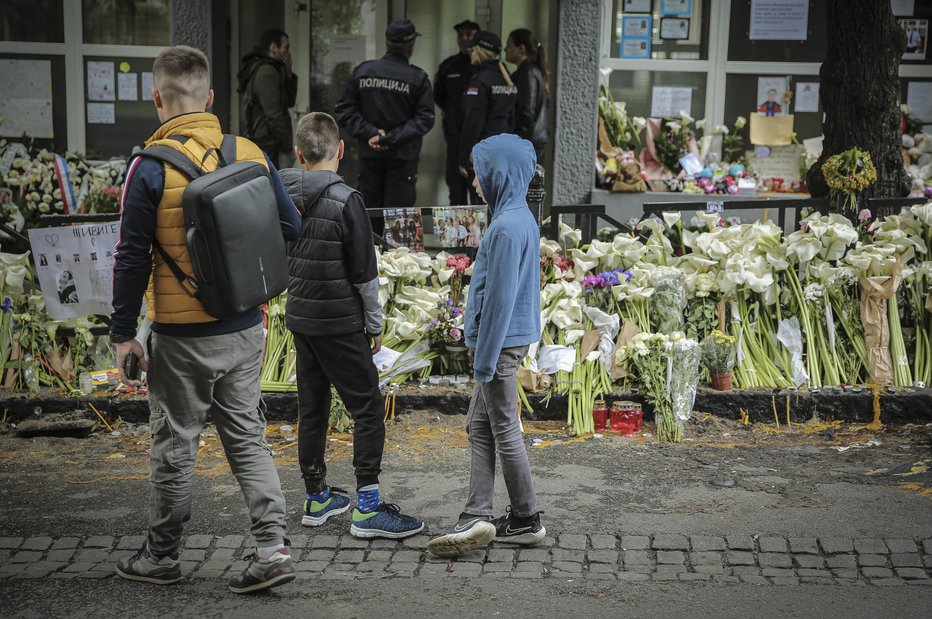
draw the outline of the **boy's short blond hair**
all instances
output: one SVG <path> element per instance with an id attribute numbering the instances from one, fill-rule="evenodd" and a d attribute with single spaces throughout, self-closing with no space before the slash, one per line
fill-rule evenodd
<path id="1" fill-rule="evenodd" d="M 303 117 L 298 123 L 295 142 L 303 157 L 308 163 L 313 164 L 332 159 L 337 153 L 340 140 L 340 130 L 335 120 L 328 114 L 321 112 L 313 112 Z"/>
<path id="2" fill-rule="evenodd" d="M 210 87 L 210 73 L 208 59 L 203 52 L 195 48 L 183 45 L 178 45 L 164 49 L 155 60 L 153 66 L 153 81 L 163 100 L 173 103 L 185 101 L 200 102 L 207 99 Z"/>

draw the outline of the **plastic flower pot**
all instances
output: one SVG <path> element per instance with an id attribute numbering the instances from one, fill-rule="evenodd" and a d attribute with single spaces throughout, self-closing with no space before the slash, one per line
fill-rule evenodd
<path id="1" fill-rule="evenodd" d="M 713 389 L 721 391 L 727 391 L 732 389 L 732 372 L 727 372 L 723 373 L 711 373 L 711 381 Z"/>
<path id="2" fill-rule="evenodd" d="M 603 400 L 597 400 L 594 405 L 592 413 L 593 417 L 593 426 L 595 431 L 604 431 L 608 426 L 608 418 L 609 412 Z"/>

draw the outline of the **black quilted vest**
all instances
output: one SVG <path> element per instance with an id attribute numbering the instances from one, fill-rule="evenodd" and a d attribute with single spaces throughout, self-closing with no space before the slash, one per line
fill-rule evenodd
<path id="1" fill-rule="evenodd" d="M 348 279 L 343 256 L 343 210 L 346 202 L 355 190 L 346 185 L 340 176 L 331 172 L 283 169 L 281 176 L 287 190 L 302 216 L 302 228 L 300 238 L 289 246 L 289 281 L 286 309 L 286 326 L 294 332 L 312 336 L 335 336 L 363 331 L 365 327 L 362 301 L 356 288 Z"/>

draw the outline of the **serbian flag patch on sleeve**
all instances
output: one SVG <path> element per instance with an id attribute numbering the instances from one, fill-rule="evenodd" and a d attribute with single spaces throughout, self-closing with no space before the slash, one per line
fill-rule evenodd
<path id="1" fill-rule="evenodd" d="M 479 88 L 477 87 L 468 87 L 465 94 L 467 95 L 471 95 L 476 96 L 479 94 Z"/>

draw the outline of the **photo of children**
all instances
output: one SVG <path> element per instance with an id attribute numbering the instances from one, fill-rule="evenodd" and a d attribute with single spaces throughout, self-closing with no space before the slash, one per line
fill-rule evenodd
<path id="1" fill-rule="evenodd" d="M 463 207 L 461 208 L 435 208 L 433 212 L 434 233 L 438 240 L 441 248 L 478 248 L 482 236 L 487 226 L 487 215 L 485 207 Z"/>
<path id="2" fill-rule="evenodd" d="M 901 58 L 907 60 L 924 60 L 926 55 L 928 36 L 928 20 L 924 19 L 902 19 L 897 21 L 903 29 L 906 35 L 906 51 Z"/>
<path id="3" fill-rule="evenodd" d="M 424 251 L 423 236 L 423 226 L 420 208 L 406 208 L 404 209 L 385 209 L 385 227 L 384 238 L 390 248 L 406 247 L 414 251 Z"/>

